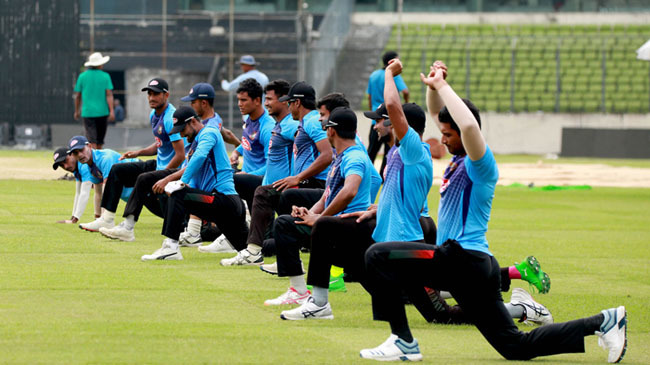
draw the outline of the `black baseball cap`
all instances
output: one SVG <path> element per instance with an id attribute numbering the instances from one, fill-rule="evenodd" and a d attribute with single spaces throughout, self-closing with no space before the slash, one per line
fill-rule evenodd
<path id="1" fill-rule="evenodd" d="M 356 132 L 357 128 L 357 119 L 356 115 L 350 108 L 346 107 L 337 107 L 331 112 L 328 120 L 323 124 L 323 128 L 332 127 L 338 131 L 349 131 Z"/>
<path id="2" fill-rule="evenodd" d="M 205 83 L 196 83 L 191 89 L 187 96 L 181 98 L 181 101 L 187 102 L 188 101 L 192 101 L 198 99 L 215 99 L 215 91 L 212 85 Z"/>
<path id="3" fill-rule="evenodd" d="M 187 123 L 188 125 L 192 118 L 200 119 L 192 107 L 185 106 L 181 106 L 174 112 L 172 117 L 173 121 L 173 127 L 169 134 L 175 134 L 181 132 Z"/>
<path id="4" fill-rule="evenodd" d="M 160 78 L 154 78 L 148 82 L 147 86 L 141 89 L 142 92 L 150 90 L 157 93 L 164 92 L 169 92 L 169 88 L 168 84 L 164 79 Z"/>
<path id="5" fill-rule="evenodd" d="M 370 119 L 374 120 L 378 120 L 383 118 L 388 119 L 389 117 L 385 106 L 382 102 L 376 110 L 364 112 L 364 116 L 365 116 Z"/>
<path id="6" fill-rule="evenodd" d="M 61 165 L 59 164 L 63 162 L 67 159 L 68 152 L 67 148 L 63 147 L 62 147 L 55 149 L 53 156 L 53 169 L 55 170 Z"/>
<path id="7" fill-rule="evenodd" d="M 86 137 L 82 136 L 74 136 L 69 140 L 67 153 L 71 153 L 72 151 L 82 149 L 87 145 L 89 144 L 89 142 Z"/>
<path id="8" fill-rule="evenodd" d="M 289 90 L 289 92 L 287 95 L 283 96 L 278 99 L 280 102 L 291 101 L 298 99 L 305 100 L 310 100 L 315 103 L 316 96 L 314 88 L 310 85 L 303 81 L 301 81 L 293 84 Z"/>

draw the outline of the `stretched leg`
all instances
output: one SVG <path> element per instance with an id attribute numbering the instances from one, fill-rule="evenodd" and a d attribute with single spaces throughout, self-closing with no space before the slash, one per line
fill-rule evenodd
<path id="1" fill-rule="evenodd" d="M 254 175 L 245 173 L 237 173 L 233 175 L 234 180 L 235 188 L 238 194 L 242 199 L 246 201 L 249 211 L 253 212 L 252 211 L 253 201 L 256 188 L 260 186 L 263 180 L 263 176 Z"/>

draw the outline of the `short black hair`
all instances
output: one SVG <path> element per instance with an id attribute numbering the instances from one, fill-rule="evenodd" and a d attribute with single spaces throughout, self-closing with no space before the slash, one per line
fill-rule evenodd
<path id="1" fill-rule="evenodd" d="M 289 82 L 283 79 L 277 79 L 279 80 L 274 80 L 270 82 L 265 86 L 264 91 L 265 93 L 269 91 L 274 91 L 276 96 L 280 97 L 288 94 L 290 87 L 291 86 Z"/>
<path id="2" fill-rule="evenodd" d="M 460 137 L 461 133 L 459 127 L 453 119 L 446 106 L 439 112 L 438 119 L 440 123 L 445 123 L 450 124 L 450 127 L 457 132 Z M 481 119 L 479 114 L 479 110 L 470 100 L 462 98 L 462 100 L 469 109 L 474 116 L 478 124 L 480 130 L 481 128 Z"/>
<path id="3" fill-rule="evenodd" d="M 302 99 L 297 99 L 300 100 L 302 106 L 309 110 L 315 110 L 316 108 L 316 104 L 314 100 L 308 99 L 304 99 L 300 98 Z"/>
<path id="4" fill-rule="evenodd" d="M 399 57 L 397 52 L 393 51 L 388 51 L 383 54 L 382 59 L 384 66 L 384 68 L 387 67 L 390 60 L 394 59 Z"/>
<path id="5" fill-rule="evenodd" d="M 332 111 L 338 107 L 350 107 L 349 101 L 345 97 L 343 93 L 336 92 L 334 93 L 330 93 L 318 100 L 317 105 L 317 109 L 324 105 L 328 111 Z"/>
<path id="6" fill-rule="evenodd" d="M 254 79 L 250 78 L 242 81 L 237 89 L 236 93 L 246 92 L 251 99 L 260 98 L 261 100 L 263 91 L 262 86 Z"/>
<path id="7" fill-rule="evenodd" d="M 197 99 L 200 100 L 204 100 L 208 102 L 209 106 L 213 107 L 214 103 L 214 99 L 212 98 L 207 98 L 203 99 Z"/>

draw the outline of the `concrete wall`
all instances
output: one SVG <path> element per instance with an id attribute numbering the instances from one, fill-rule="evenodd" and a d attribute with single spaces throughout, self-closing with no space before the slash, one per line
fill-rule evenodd
<path id="1" fill-rule="evenodd" d="M 149 114 L 151 110 L 148 103 L 146 93 L 141 91 L 153 77 L 161 77 L 168 82 L 170 90 L 170 95 L 168 101 L 177 107 L 183 104 L 189 105 L 189 103 L 181 103 L 180 98 L 187 95 L 194 84 L 205 81 L 207 75 L 199 73 L 192 73 L 182 72 L 175 70 L 168 70 L 164 71 L 157 69 L 134 68 L 126 70 L 125 75 L 127 106 L 128 104 L 127 117 L 125 124 L 131 126 L 147 126 L 149 123 Z"/>

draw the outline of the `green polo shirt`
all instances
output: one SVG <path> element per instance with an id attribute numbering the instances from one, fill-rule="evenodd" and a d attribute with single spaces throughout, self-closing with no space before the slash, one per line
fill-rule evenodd
<path id="1" fill-rule="evenodd" d="M 113 90 L 113 85 L 109 74 L 102 70 L 98 69 L 89 69 L 79 75 L 74 91 L 81 93 L 81 100 L 82 104 L 81 113 L 81 117 L 86 118 L 109 116 L 109 108 L 106 99 L 106 90 Z"/>

